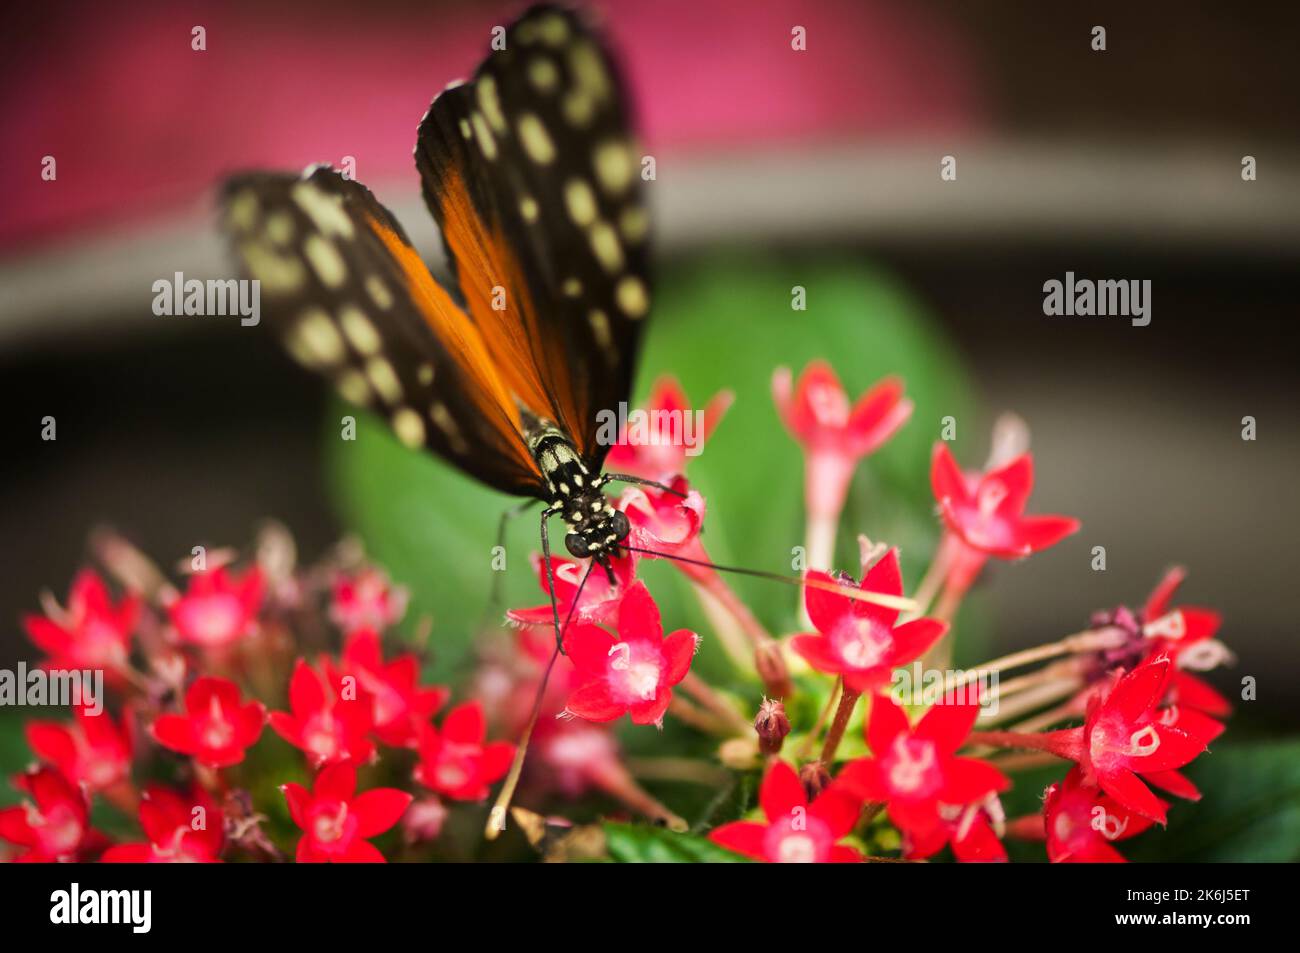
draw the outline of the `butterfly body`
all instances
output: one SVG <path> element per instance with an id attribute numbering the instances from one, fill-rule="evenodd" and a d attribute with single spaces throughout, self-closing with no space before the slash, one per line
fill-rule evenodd
<path id="1" fill-rule="evenodd" d="M 599 472 L 593 473 L 567 435 L 553 424 L 525 417 L 528 447 L 545 481 L 547 514 L 561 515 L 569 530 L 565 538 L 566 547 L 575 558 L 594 558 L 604 566 L 609 556 L 618 554 L 618 545 L 628 534 L 630 528 L 626 516 L 614 508 L 602 490 L 613 478 Z"/>

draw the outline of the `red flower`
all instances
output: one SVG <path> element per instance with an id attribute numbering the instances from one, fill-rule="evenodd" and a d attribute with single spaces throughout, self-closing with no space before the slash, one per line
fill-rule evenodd
<path id="1" fill-rule="evenodd" d="M 26 726 L 25 733 L 29 745 L 38 758 L 55 767 L 74 783 L 84 784 L 91 792 L 105 791 L 128 778 L 131 766 L 133 721 L 129 708 L 124 712 L 120 729 L 106 711 L 92 716 L 83 706 L 76 709 L 72 725 L 46 721 L 31 721 Z"/>
<path id="2" fill-rule="evenodd" d="M 792 376 L 789 368 L 778 368 L 773 377 L 772 390 L 778 413 L 786 427 L 804 449 L 806 456 L 805 489 L 808 509 L 811 514 L 839 514 L 853 471 L 860 460 L 880 447 L 907 421 L 913 410 L 913 403 L 904 397 L 902 380 L 892 377 L 879 381 L 852 405 L 836 374 L 826 362 L 818 360 L 807 365 L 792 390 Z"/>
<path id="3" fill-rule="evenodd" d="M 829 787 L 809 804 L 805 790 L 793 768 L 784 761 L 775 760 L 771 764 L 760 787 L 760 804 L 767 823 L 740 821 L 722 825 L 709 834 L 710 840 L 730 850 L 759 861 L 786 863 L 852 863 L 861 861 L 861 854 L 854 848 L 836 843 L 853 829 L 861 810 L 861 802 L 836 785 Z"/>
<path id="4" fill-rule="evenodd" d="M 17 859 L 24 862 L 52 862 L 85 860 L 106 843 L 106 839 L 90 827 L 89 800 L 84 791 L 53 768 L 45 767 L 31 770 L 15 778 L 14 786 L 27 796 L 22 805 L 0 809 L 0 837 L 28 850 L 21 855 Z"/>
<path id="5" fill-rule="evenodd" d="M 347 639 L 341 659 L 341 674 L 325 663 L 326 673 L 331 683 L 342 685 L 342 677 L 353 676 L 362 691 L 372 702 L 374 735 L 384 744 L 402 747 L 415 747 L 421 726 L 446 702 L 449 692 L 444 686 L 419 687 L 420 662 L 413 653 L 400 654 L 388 662 L 383 662 L 379 635 L 374 629 L 362 629 L 353 632 Z"/>
<path id="6" fill-rule="evenodd" d="M 314 767 L 347 760 L 363 763 L 373 758 L 374 746 L 368 736 L 373 726 L 374 705 L 365 689 L 354 682 L 320 676 L 301 657 L 295 664 L 289 687 L 290 713 L 275 711 L 269 717 L 272 729 L 285 740 L 306 753 Z"/>
<path id="7" fill-rule="evenodd" d="M 330 616 L 343 632 L 349 633 L 359 629 L 373 629 L 381 632 L 400 621 L 407 607 L 408 593 L 404 588 L 392 586 L 384 572 L 368 566 L 353 575 L 341 575 L 335 580 Z"/>
<path id="8" fill-rule="evenodd" d="M 1048 859 L 1053 862 L 1124 862 L 1124 857 L 1112 846 L 1113 842 L 1131 837 L 1149 828 L 1154 821 L 1133 812 L 1097 788 L 1083 784 L 1081 770 L 1076 767 L 1070 771 L 1063 782 L 1046 788 L 1044 814 Z"/>
<path id="9" fill-rule="evenodd" d="M 266 719 L 266 713 L 262 703 L 256 701 L 242 702 L 238 686 L 226 679 L 207 676 L 196 679 L 187 691 L 184 702 L 185 714 L 162 714 L 151 725 L 152 737 L 165 748 L 194 757 L 200 763 L 210 767 L 222 767 L 237 764 L 243 760 L 247 749 L 256 743 L 260 736 Z"/>
<path id="10" fill-rule="evenodd" d="M 1174 665 L 1166 656 L 1145 663 L 1118 678 L 1107 693 L 1091 698 L 1084 726 L 1046 733 L 1037 740 L 1035 745 L 1077 762 L 1083 771 L 1082 780 L 1085 785 L 1096 785 L 1127 809 L 1164 824 L 1167 805 L 1152 793 L 1138 776 L 1167 789 L 1186 790 L 1190 784 L 1172 771 L 1191 762 L 1224 727 L 1209 716 L 1192 710 L 1159 707 L 1169 688 Z"/>
<path id="11" fill-rule="evenodd" d="M 658 608 L 642 581 L 630 587 L 619 608 L 616 638 L 604 629 L 593 625 L 572 626 L 564 635 L 564 647 L 576 670 L 577 689 L 568 697 L 565 711 L 590 721 L 605 722 L 629 714 L 635 724 L 660 724 L 672 697 L 671 687 L 686 677 L 698 644 L 698 636 L 684 628 L 664 637 Z"/>
<path id="12" fill-rule="evenodd" d="M 469 702 L 452 709 L 445 718 L 440 731 L 431 725 L 427 726 L 420 742 L 420 762 L 415 769 L 414 780 L 439 793 L 457 800 L 478 801 L 487 797 L 490 785 L 505 775 L 515 754 L 515 746 L 507 742 L 485 743 L 487 731 L 482 706 L 477 702 Z"/>
<path id="13" fill-rule="evenodd" d="M 624 490 L 616 506 L 627 516 L 631 529 L 626 543 L 630 546 L 653 553 L 663 553 L 708 561 L 698 538 L 705 515 L 705 500 L 683 477 L 677 477 L 668 484 L 675 492 L 671 493 L 645 487 L 631 486 Z M 678 567 L 689 576 L 693 573 L 689 564 L 677 563 Z M 648 556 L 644 551 L 635 555 Z"/>
<path id="14" fill-rule="evenodd" d="M 969 477 L 960 470 L 946 444 L 941 442 L 934 447 L 931 471 L 932 488 L 947 527 L 968 546 L 986 554 L 1005 559 L 1022 558 L 1053 545 L 1080 528 L 1079 520 L 1063 516 L 1023 516 L 1033 484 L 1032 455 L 1024 453 L 1002 466 L 985 474 Z"/>
<path id="15" fill-rule="evenodd" d="M 872 691 L 890 681 L 894 669 L 918 658 L 946 633 L 948 624 L 924 617 L 897 626 L 899 611 L 816 588 L 805 587 L 805 604 L 809 617 L 819 632 L 795 635 L 790 646 L 814 668 L 821 672 L 844 675 L 846 687 L 859 692 Z M 866 574 L 860 586 L 862 590 L 897 596 L 902 596 L 903 587 L 896 549 L 889 549 Z M 853 584 L 851 579 L 840 580 L 820 571 L 811 571 L 807 578 L 835 584 Z"/>
<path id="16" fill-rule="evenodd" d="M 305 832 L 297 847 L 296 858 L 299 863 L 341 862 L 346 863 L 385 863 L 385 857 L 367 840 L 392 828 L 400 819 L 413 798 L 412 794 L 393 788 L 378 788 L 356 795 L 356 767 L 350 760 L 327 765 L 318 775 L 310 792 L 296 782 L 282 785 L 293 822 Z"/>
<path id="17" fill-rule="evenodd" d="M 87 669 L 106 669 L 113 673 L 119 672 L 127 665 L 131 644 L 131 636 L 139 617 L 140 601 L 129 594 L 114 606 L 103 583 L 95 571 L 85 570 L 77 575 L 70 590 L 67 608 L 55 617 L 28 615 L 22 621 L 32 642 L 49 656 L 44 665 L 48 668 L 62 670 Z"/>
<path id="18" fill-rule="evenodd" d="M 253 566 L 241 576 L 230 574 L 224 566 L 196 573 L 190 577 L 185 594 L 173 600 L 167 608 L 179 642 L 207 648 L 216 648 L 230 645 L 255 631 L 264 592 L 264 583 L 261 571 Z"/>
<path id="19" fill-rule="evenodd" d="M 207 792 L 198 787 L 190 794 L 184 796 L 161 785 L 152 785 L 145 792 L 139 808 L 139 821 L 148 841 L 115 845 L 104 852 L 101 861 L 111 863 L 218 863 L 224 843 L 224 815 L 220 808 Z"/>
<path id="20" fill-rule="evenodd" d="M 733 396 L 728 390 L 715 395 L 703 409 L 701 430 L 694 430 L 694 418 L 685 394 L 674 377 L 661 377 L 653 384 L 646 409 L 634 412 L 645 415 L 647 426 L 626 428 L 620 432 L 617 443 L 610 447 L 605 462 L 606 470 L 634 475 L 661 482 L 683 473 L 689 458 L 698 455 L 705 440 L 709 437 L 732 402 Z M 694 445 L 687 446 L 688 435 Z"/>
<path id="21" fill-rule="evenodd" d="M 1231 657 L 1214 638 L 1222 622 L 1220 614 L 1211 609 L 1192 606 L 1169 607 L 1177 589 L 1185 577 L 1185 572 L 1180 566 L 1169 570 L 1148 598 L 1141 613 L 1141 631 L 1147 646 L 1147 659 L 1166 654 L 1175 662 L 1170 682 L 1170 699 L 1181 705 L 1198 709 L 1210 715 L 1224 717 L 1231 713 L 1232 705 L 1207 682 L 1183 670 L 1190 667 L 1199 670 L 1211 668 L 1225 657 Z"/>
<path id="22" fill-rule="evenodd" d="M 873 756 L 848 763 L 837 780 L 862 799 L 887 803 L 889 816 L 901 831 L 925 846 L 932 846 L 937 830 L 952 819 L 952 809 L 983 801 L 990 794 L 1006 790 L 1011 783 L 998 769 L 983 761 L 955 756 L 969 734 L 980 709 L 977 703 L 933 705 L 913 728 L 904 710 L 885 694 L 873 697 L 865 735 Z"/>
<path id="23" fill-rule="evenodd" d="M 611 586 L 605 573 L 597 568 L 587 577 L 577 608 L 572 604 L 587 568 L 587 561 L 578 561 L 552 556 L 551 563 L 558 613 L 562 622 L 572 616 L 572 621 L 602 624 L 611 624 L 616 616 L 618 604 L 635 575 L 635 553 L 610 559 L 615 576 L 615 584 Z M 508 610 L 506 614 L 509 620 L 524 625 L 536 625 L 553 628 L 554 623 L 545 564 L 539 555 L 533 555 L 533 564 L 543 592 L 548 597 L 546 603 L 530 608 Z"/>
<path id="24" fill-rule="evenodd" d="M 989 794 L 981 800 L 964 805 L 939 804 L 940 824 L 927 833 L 918 835 L 905 832 L 903 854 L 906 859 L 917 860 L 931 857 L 949 843 L 957 860 L 964 863 L 981 862 L 1006 862 L 1008 857 L 1000 838 L 1005 818 L 997 794 Z"/>

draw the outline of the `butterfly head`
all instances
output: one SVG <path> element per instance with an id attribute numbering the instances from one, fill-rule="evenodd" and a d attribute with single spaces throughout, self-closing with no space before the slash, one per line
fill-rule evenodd
<path id="1" fill-rule="evenodd" d="M 575 558 L 595 558 L 604 564 L 609 556 L 616 554 L 620 544 L 630 533 L 630 525 L 625 513 L 614 509 L 602 491 L 600 482 L 586 490 L 572 494 L 562 501 L 563 517 L 570 528 L 565 537 L 565 546 Z"/>

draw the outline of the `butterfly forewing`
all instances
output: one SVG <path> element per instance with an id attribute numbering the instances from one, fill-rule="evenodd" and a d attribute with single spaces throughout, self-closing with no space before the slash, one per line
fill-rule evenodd
<path id="1" fill-rule="evenodd" d="M 651 303 L 647 248 L 648 217 L 642 194 L 639 153 L 632 137 L 624 86 L 605 47 L 576 13 L 538 6 L 506 30 L 503 49 L 493 50 L 469 82 L 446 89 L 434 102 L 419 128 L 416 155 L 427 203 L 441 227 L 471 318 L 481 329 L 522 404 L 538 416 L 550 418 L 571 435 L 590 467 L 599 468 L 607 448 L 597 443 L 598 413 L 627 399 L 642 324 Z"/>
<path id="2" fill-rule="evenodd" d="M 521 436 L 518 409 L 490 359 L 486 343 L 460 306 L 434 281 L 394 217 L 362 186 L 325 167 L 316 167 L 299 176 L 260 172 L 230 179 L 221 198 L 223 225 L 248 278 L 259 280 L 270 324 L 277 325 L 293 358 L 331 379 L 344 398 L 383 414 L 404 444 L 430 449 L 478 479 L 506 492 L 535 495 L 541 478 Z"/>

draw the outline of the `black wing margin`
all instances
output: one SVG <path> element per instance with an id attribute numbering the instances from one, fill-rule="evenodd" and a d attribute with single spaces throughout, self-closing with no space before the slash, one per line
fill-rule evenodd
<path id="1" fill-rule="evenodd" d="M 345 399 L 384 415 L 403 444 L 430 449 L 476 479 L 510 494 L 537 495 L 541 482 L 508 408 L 458 365 L 433 329 L 439 323 L 429 314 L 437 309 L 440 321 L 468 320 L 428 273 L 396 219 L 363 186 L 324 166 L 310 168 L 300 177 L 278 173 L 252 173 L 233 177 L 224 184 L 220 197 L 222 224 L 246 277 L 259 280 L 266 315 L 297 362 L 330 378 Z"/>
<path id="2" fill-rule="evenodd" d="M 484 326 L 501 318 L 475 307 L 475 286 L 508 283 L 484 271 L 483 262 L 501 261 L 501 248 L 512 256 L 527 287 L 524 313 L 506 331 L 518 330 L 550 408 L 540 408 L 572 435 L 588 464 L 598 470 L 609 447 L 598 444 L 599 411 L 613 411 L 628 398 L 644 320 L 650 306 L 651 284 L 648 260 L 648 215 L 643 196 L 640 152 L 632 137 L 625 86 L 607 49 L 579 14 L 550 6 L 533 7 L 506 30 L 504 49 L 492 51 L 469 83 L 450 87 L 436 98 L 419 128 L 416 156 L 427 204 L 440 226 L 473 319 Z M 468 230 L 463 222 L 466 199 L 479 221 Z M 503 342 L 500 334 L 485 333 L 488 342 Z"/>

